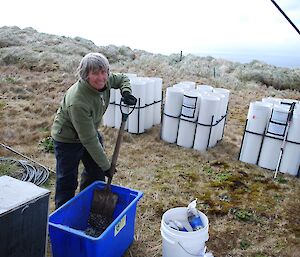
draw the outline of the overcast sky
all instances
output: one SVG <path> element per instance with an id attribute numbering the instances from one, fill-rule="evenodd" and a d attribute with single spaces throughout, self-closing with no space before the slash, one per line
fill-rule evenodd
<path id="1" fill-rule="evenodd" d="M 167 54 L 180 52 L 181 50 L 185 53 L 205 53 L 222 51 L 237 52 L 249 54 L 257 52 L 262 52 L 268 54 L 300 56 L 300 36 L 273 4 L 270 0 L 187 0 L 183 1 L 173 0 L 92 0 L 79 1 L 57 0 L 46 1 L 34 0 L 10 0 L 1 2 L 0 27 L 5 26 L 32 27 L 39 32 L 72 37 L 79 36 L 91 40 L 98 46 L 113 44 L 117 46 L 125 45 L 133 49 L 140 49 L 155 53 Z M 300 0 L 275 0 L 294 23 L 300 30 Z"/>

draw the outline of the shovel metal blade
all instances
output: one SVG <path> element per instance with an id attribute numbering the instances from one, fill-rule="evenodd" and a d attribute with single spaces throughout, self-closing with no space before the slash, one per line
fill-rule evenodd
<path id="1" fill-rule="evenodd" d="M 112 220 L 114 211 L 115 210 L 118 199 L 118 195 L 114 193 L 110 190 L 110 189 L 106 188 L 103 190 L 95 189 L 94 191 L 92 204 L 91 213 L 98 214 L 103 216 L 110 220 Z"/>

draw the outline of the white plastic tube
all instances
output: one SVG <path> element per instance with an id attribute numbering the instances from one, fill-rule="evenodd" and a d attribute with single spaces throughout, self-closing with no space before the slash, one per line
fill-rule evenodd
<path id="1" fill-rule="evenodd" d="M 195 90 L 185 91 L 183 98 L 183 103 L 181 113 L 181 118 L 179 124 L 177 143 L 177 145 L 188 148 L 192 148 L 194 143 L 196 128 L 196 123 L 194 123 L 198 120 L 198 116 L 200 104 L 200 95 L 199 91 Z"/>
<path id="2" fill-rule="evenodd" d="M 137 74 L 133 73 L 124 73 L 124 75 L 125 75 L 131 80 L 133 78 L 137 77 Z"/>
<path id="3" fill-rule="evenodd" d="M 174 85 L 173 86 L 173 87 L 183 89 L 185 91 L 187 91 L 195 89 L 195 82 L 182 82 L 178 83 Z"/>
<path id="4" fill-rule="evenodd" d="M 262 102 L 266 102 L 274 104 L 272 105 L 278 104 L 276 105 L 281 104 L 281 101 L 284 99 L 271 97 L 265 97 L 267 98 L 262 98 Z"/>
<path id="5" fill-rule="evenodd" d="M 137 98 L 137 102 L 136 107 L 130 115 L 129 114 L 128 121 L 128 132 L 132 133 L 136 133 L 139 134 L 144 132 L 145 130 L 145 126 L 144 128 L 145 122 L 145 110 L 146 88 L 146 81 L 140 78 L 132 78 L 131 82 L 132 94 Z M 132 108 L 130 108 L 131 112 Z"/>
<path id="6" fill-rule="evenodd" d="M 207 92 L 212 93 L 213 91 L 213 87 L 209 85 L 197 85 L 196 87 L 198 91 L 203 92 Z"/>
<path id="7" fill-rule="evenodd" d="M 273 137 L 279 139 L 268 138 L 270 137 L 265 137 L 261 150 L 261 153 L 258 164 L 260 167 L 272 170 L 275 170 L 277 166 L 278 160 L 280 155 L 280 151 L 282 144 L 282 137 L 273 135 L 271 135 L 267 133 L 267 135 L 269 135 Z"/>
<path id="8" fill-rule="evenodd" d="M 115 91 L 115 104 L 116 102 L 115 109 L 115 128 L 119 129 L 121 125 L 122 118 L 122 114 L 120 108 L 120 103 L 121 97 L 122 97 L 119 89 L 118 89 L 116 90 Z M 122 110 L 124 113 L 128 113 L 129 112 L 129 108 L 123 104 L 122 105 Z M 125 128 L 123 129 L 127 130 L 128 128 L 128 119 L 126 123 L 125 124 Z"/>
<path id="9" fill-rule="evenodd" d="M 146 98 L 145 102 L 147 106 L 146 105 L 145 112 L 146 112 L 144 125 L 146 130 L 151 128 L 153 126 L 154 116 L 154 104 L 153 106 L 154 99 L 154 95 L 155 85 L 156 83 L 154 79 L 150 78 L 144 78 L 144 79 L 146 83 Z"/>
<path id="10" fill-rule="evenodd" d="M 275 138 L 265 137 L 261 150 L 261 153 L 258 165 L 261 167 L 266 168 L 272 170 L 276 170 L 282 146 L 285 133 L 289 109 L 287 106 L 281 105 L 274 105 L 269 124 L 267 130 L 267 135 Z M 282 124 L 271 123 L 271 121 L 277 122 Z"/>
<path id="11" fill-rule="evenodd" d="M 177 138 L 178 129 L 179 121 L 179 117 L 181 113 L 181 111 L 183 100 L 183 94 L 184 90 L 180 88 L 172 87 L 168 87 L 166 90 L 166 99 L 164 107 L 164 111 L 162 127 L 162 135 L 161 135 L 163 140 L 170 143 L 175 143 Z M 171 116 L 173 117 L 168 117 Z"/>
<path id="12" fill-rule="evenodd" d="M 194 145 L 193 149 L 201 151 L 205 151 L 208 145 L 208 147 L 212 146 L 208 144 L 208 140 L 211 127 L 207 126 L 203 126 L 206 125 L 210 125 L 212 121 L 212 116 L 216 117 L 216 115 L 219 111 L 220 105 L 220 98 L 215 94 L 210 93 L 212 94 L 201 94 L 200 109 L 198 118 L 198 122 L 196 132 Z M 217 120 L 215 118 L 213 122 Z M 200 125 L 200 124 L 204 124 L 204 125 Z M 210 144 L 212 140 L 210 140 Z"/>
<path id="13" fill-rule="evenodd" d="M 244 136 L 243 143 L 241 147 L 240 160 L 247 163 L 254 164 L 257 162 L 260 148 L 262 142 L 263 136 L 262 136 L 265 132 L 267 124 L 271 114 L 272 108 L 272 104 L 267 102 L 260 102 L 251 102 L 249 108 L 247 119 L 248 120 L 246 130 L 250 132 L 256 133 L 260 135 L 258 135 L 246 132 Z"/>
<path id="14" fill-rule="evenodd" d="M 292 118 L 288 132 L 287 140 L 296 143 L 293 143 L 287 142 L 284 149 L 280 166 L 279 171 L 284 173 L 288 173 L 294 176 L 296 176 L 297 175 L 300 163 L 300 112 L 295 112 Z"/>
<path id="15" fill-rule="evenodd" d="M 285 131 L 287 123 L 288 116 L 290 107 L 287 105 L 276 105 L 273 107 L 273 111 L 271 115 L 271 119 L 269 124 L 267 132 L 273 134 L 281 136 L 284 136 Z"/>
<path id="16" fill-rule="evenodd" d="M 115 89 L 111 88 L 110 91 L 110 101 L 107 109 L 103 116 L 103 124 L 104 126 L 113 127 L 115 126 Z"/>
<path id="17" fill-rule="evenodd" d="M 154 97 L 154 101 L 156 102 L 154 105 L 154 116 L 153 125 L 156 125 L 161 123 L 161 115 L 162 97 L 162 78 L 154 77 L 153 79 L 155 80 Z"/>
<path id="18" fill-rule="evenodd" d="M 228 89 L 220 88 L 215 88 L 214 87 L 213 92 L 216 93 L 223 95 L 225 97 L 221 97 L 221 101 L 220 114 L 219 118 L 220 120 L 222 116 L 226 115 L 229 99 L 230 92 Z M 225 118 L 223 118 L 223 119 L 216 127 L 216 137 L 217 141 L 221 139 L 222 139 L 223 132 L 225 124 Z"/>

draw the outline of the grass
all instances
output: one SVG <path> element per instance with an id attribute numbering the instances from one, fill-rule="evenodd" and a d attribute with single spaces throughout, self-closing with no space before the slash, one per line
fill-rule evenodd
<path id="1" fill-rule="evenodd" d="M 163 142 L 159 137 L 159 126 L 154 127 L 141 135 L 130 135 L 125 132 L 117 167 L 118 173 L 114 176 L 113 183 L 143 191 L 144 195 L 137 207 L 135 241 L 126 253 L 125 257 L 161 256 L 162 242 L 160 232 L 160 224 L 163 213 L 169 209 L 179 206 L 187 206 L 193 199 L 198 198 L 198 208 L 208 216 L 210 240 L 206 243 L 208 248 L 217 257 L 236 256 L 262 257 L 267 256 L 280 256 L 293 257 L 295 252 L 300 252 L 300 227 L 299 220 L 300 198 L 300 180 L 282 173 L 273 181 L 273 173 L 255 166 L 239 162 L 237 159 L 249 103 L 267 96 L 300 99 L 300 92 L 289 90 L 281 91 L 263 86 L 247 87 L 248 83 L 242 84 L 229 80 L 227 85 L 231 90 L 228 118 L 223 140 L 215 147 L 205 152 L 199 152 Z M 0 100 L 1 117 L 0 140 L 10 146 L 50 168 L 55 169 L 55 159 L 52 153 L 53 147 L 49 134 L 54 115 L 65 91 L 75 81 L 72 72 L 52 71 L 32 71 L 12 66 L 0 66 L 0 73 L 5 77 L 11 76 L 12 72 L 18 71 L 18 81 L 24 81 L 16 84 L 0 81 L 0 91 L 5 100 Z M 181 80 L 212 84 L 216 81 L 204 72 L 205 77 L 196 75 L 198 71 L 188 64 L 189 56 L 174 68 L 157 59 L 143 59 L 143 62 L 136 60 L 121 65 L 117 63 L 112 66 L 113 71 L 128 71 L 145 76 L 162 76 L 165 87 Z M 104 138 L 105 150 L 110 157 L 114 148 L 118 130 L 101 126 L 100 130 Z M 50 178 L 44 186 L 51 190 L 50 213 L 54 210 L 55 175 L 51 174 Z M 10 174 L 14 169 L 0 162 L 0 174 Z M 0 157 L 8 154 L 6 150 L 0 148 Z M 225 74 L 218 73 L 220 86 Z M 26 93 L 26 97 L 19 96 Z M 48 256 L 52 256 L 50 250 Z"/>
<path id="2" fill-rule="evenodd" d="M 14 161 L 6 160 L 0 160 L 0 176 L 11 176 L 16 178 L 20 178 L 21 170 L 21 169 Z"/>

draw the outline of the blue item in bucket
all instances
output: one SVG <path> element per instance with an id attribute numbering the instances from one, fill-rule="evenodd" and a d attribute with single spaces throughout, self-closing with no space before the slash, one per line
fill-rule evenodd
<path id="1" fill-rule="evenodd" d="M 193 231 L 196 231 L 203 228 L 204 227 L 202 221 L 200 217 L 200 215 L 197 215 L 193 216 L 188 219 L 190 224 L 193 229 Z"/>
<path id="2" fill-rule="evenodd" d="M 54 212 L 49 217 L 49 233 L 52 246 L 52 257 L 121 257 L 126 251 L 133 241 L 134 237 L 134 230 L 136 209 L 138 200 L 142 197 L 143 192 L 124 187 L 111 185 L 112 192 L 118 194 L 118 201 L 114 212 L 113 221 L 103 233 L 98 237 L 93 237 L 86 234 L 85 231 L 88 226 L 88 220 L 90 213 L 91 206 L 93 198 L 93 193 L 95 189 L 104 189 L 106 184 L 98 180 L 92 184 Z"/>
<path id="3" fill-rule="evenodd" d="M 194 232 L 200 229 L 204 228 L 204 226 L 200 216 L 200 214 L 196 208 L 196 203 L 197 199 L 193 201 L 188 205 L 187 213 L 188 219 L 188 220 Z"/>

